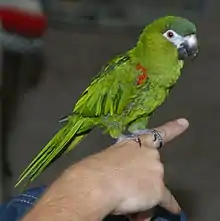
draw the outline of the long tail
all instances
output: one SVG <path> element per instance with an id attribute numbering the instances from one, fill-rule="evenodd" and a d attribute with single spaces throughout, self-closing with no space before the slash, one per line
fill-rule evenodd
<path id="1" fill-rule="evenodd" d="M 25 182 L 25 186 L 34 181 L 49 165 L 57 159 L 63 154 L 68 152 L 74 148 L 93 128 L 94 126 L 93 122 L 87 118 L 74 117 L 69 120 L 67 124 L 56 134 L 40 152 L 33 160 L 20 176 L 15 186 L 16 187 L 27 178 L 29 179 Z"/>

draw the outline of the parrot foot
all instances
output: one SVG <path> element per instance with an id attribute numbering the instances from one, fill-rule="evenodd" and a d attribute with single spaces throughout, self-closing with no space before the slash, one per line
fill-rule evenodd
<path id="1" fill-rule="evenodd" d="M 141 141 L 138 135 L 134 134 L 130 134 L 128 135 L 121 135 L 116 141 L 116 143 L 118 143 L 122 142 L 126 140 L 133 140 L 139 144 L 141 148 Z"/>
<path id="2" fill-rule="evenodd" d="M 163 139 L 160 133 L 161 132 L 159 132 L 154 129 L 147 129 L 143 130 L 137 130 L 135 131 L 131 134 L 126 135 L 122 135 L 117 139 L 116 143 L 118 143 L 122 142 L 126 140 L 133 140 L 139 144 L 141 148 L 141 141 L 139 137 L 140 135 L 149 134 L 153 136 L 153 142 L 159 141 L 159 145 L 158 149 L 160 149 L 163 145 Z"/>

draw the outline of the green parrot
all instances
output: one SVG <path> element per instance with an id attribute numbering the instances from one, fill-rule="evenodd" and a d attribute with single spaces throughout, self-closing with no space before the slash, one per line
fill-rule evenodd
<path id="1" fill-rule="evenodd" d="M 154 112 L 165 100 L 180 76 L 186 57 L 194 58 L 198 52 L 198 43 L 195 25 L 185 18 L 173 16 L 167 16 L 155 20 L 145 27 L 135 46 L 127 52 L 116 57 L 103 67 L 96 77 L 92 81 L 79 98 L 74 107 L 72 113 L 68 116 L 62 119 L 62 127 L 33 160 L 20 176 L 16 185 L 17 186 L 27 178 L 26 185 L 34 180 L 53 162 L 63 154 L 69 152 L 75 148 L 77 144 L 81 141 L 96 127 L 100 127 L 114 139 L 116 139 L 120 142 L 140 134 L 153 132 L 147 129 L 148 120 Z"/>

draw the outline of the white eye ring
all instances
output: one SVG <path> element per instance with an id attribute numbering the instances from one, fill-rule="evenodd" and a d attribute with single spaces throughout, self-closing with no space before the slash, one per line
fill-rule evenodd
<path id="1" fill-rule="evenodd" d="M 180 45 L 181 44 L 183 43 L 184 39 L 183 37 L 179 35 L 174 31 L 170 29 L 171 30 L 167 30 L 163 35 L 164 37 L 178 48 Z"/>
<path id="2" fill-rule="evenodd" d="M 178 35 L 176 32 L 170 29 L 171 30 L 167 30 L 163 35 L 165 37 L 170 40 L 176 38 Z"/>

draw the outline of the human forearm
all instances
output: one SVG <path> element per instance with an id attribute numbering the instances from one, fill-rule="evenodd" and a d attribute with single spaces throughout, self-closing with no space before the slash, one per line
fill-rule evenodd
<path id="1" fill-rule="evenodd" d="M 103 177 L 102 173 L 95 171 L 95 168 L 90 168 L 88 159 L 86 162 L 81 162 L 72 167 L 65 171 L 59 179 L 53 184 L 39 201 L 33 209 L 24 217 L 22 221 L 38 221 L 42 220 L 53 221 L 68 221 L 72 220 L 77 221 L 84 221 L 91 220 L 95 221 L 102 220 L 107 214 L 111 212 L 115 204 L 115 198 L 108 181 Z"/>

